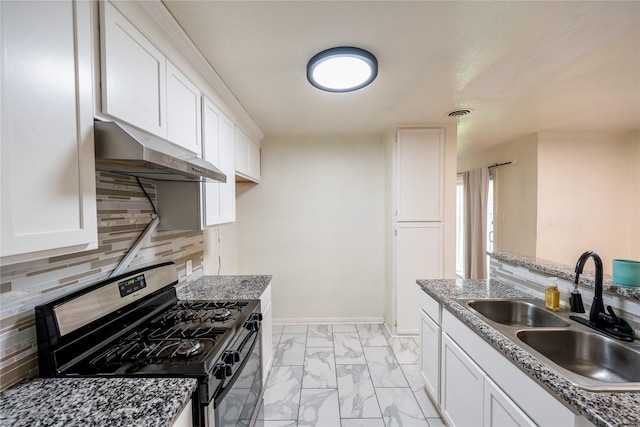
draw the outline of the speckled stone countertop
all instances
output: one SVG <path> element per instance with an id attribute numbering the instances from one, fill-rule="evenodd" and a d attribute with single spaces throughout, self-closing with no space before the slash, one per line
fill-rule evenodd
<path id="1" fill-rule="evenodd" d="M 204 276 L 184 286 L 177 289 L 178 298 L 184 300 L 206 300 L 229 299 L 258 299 L 271 282 L 272 276 L 268 275 L 236 275 L 232 276 Z"/>
<path id="2" fill-rule="evenodd" d="M 505 252 L 489 252 L 488 254 L 492 257 L 502 261 L 521 266 L 552 276 L 565 279 L 571 281 L 575 281 L 575 265 L 571 266 L 530 256 Z M 635 287 L 619 285 L 614 283 L 611 275 L 603 274 L 603 290 L 629 298 L 640 300 L 640 287 Z M 580 276 L 579 283 L 592 288 L 595 287 L 595 275 L 593 271 L 586 270 Z"/>
<path id="3" fill-rule="evenodd" d="M 0 426 L 58 426 L 62 427 L 87 426 L 129 426 L 162 427 L 171 425 L 188 402 L 197 386 L 197 380 L 192 378 L 52 378 L 40 378 L 19 384 L 0 393 Z"/>
<path id="4" fill-rule="evenodd" d="M 619 392 L 615 393 L 591 392 L 576 387 L 563 377 L 540 362 L 524 349 L 518 346 L 480 318 L 454 300 L 460 298 L 505 298 L 528 297 L 526 293 L 516 290 L 509 285 L 490 279 L 476 280 L 418 280 L 418 284 L 423 290 L 495 348 L 524 372 L 543 386 L 546 390 L 568 406 L 574 409 L 594 424 L 601 427 L 640 426 L 640 393 Z"/>

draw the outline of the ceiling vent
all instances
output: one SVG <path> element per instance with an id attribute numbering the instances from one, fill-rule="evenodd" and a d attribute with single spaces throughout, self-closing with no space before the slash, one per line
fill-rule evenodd
<path id="1" fill-rule="evenodd" d="M 471 113 L 471 110 L 467 109 L 457 109 L 459 110 L 454 110 L 448 113 L 447 116 L 451 117 L 455 117 L 457 118 L 463 116 L 465 116 Z"/>

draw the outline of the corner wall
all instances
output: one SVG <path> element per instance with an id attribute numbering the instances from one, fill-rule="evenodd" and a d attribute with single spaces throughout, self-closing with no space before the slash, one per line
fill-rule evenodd
<path id="1" fill-rule="evenodd" d="M 384 314 L 385 245 L 384 164 L 382 135 L 368 136 L 298 137 L 267 137 L 262 142 L 261 166 L 262 172 L 260 185 L 239 184 L 237 188 L 237 224 L 238 274 L 273 274 L 273 315 L 276 322 L 337 321 L 382 321 Z"/>

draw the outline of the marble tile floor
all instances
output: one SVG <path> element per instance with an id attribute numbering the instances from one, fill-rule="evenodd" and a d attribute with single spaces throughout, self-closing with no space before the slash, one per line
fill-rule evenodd
<path id="1" fill-rule="evenodd" d="M 257 426 L 272 427 L 427 427 L 446 426 L 424 389 L 419 371 L 419 349 L 417 337 L 390 337 L 384 325 L 370 324 L 356 325 L 335 324 L 331 325 L 274 325 L 273 330 L 274 361 L 267 384 Z"/>

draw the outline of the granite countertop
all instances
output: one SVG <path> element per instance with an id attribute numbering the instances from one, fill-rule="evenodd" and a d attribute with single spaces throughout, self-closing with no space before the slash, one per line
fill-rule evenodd
<path id="1" fill-rule="evenodd" d="M 17 385 L 0 393 L 0 426 L 58 426 L 62 427 L 85 426 L 170 426 L 190 399 L 197 386 L 197 380 L 193 378 L 38 378 Z"/>
<path id="2" fill-rule="evenodd" d="M 575 281 L 575 266 L 570 266 L 563 264 L 526 255 L 518 254 L 507 252 L 489 252 L 487 254 L 496 259 L 529 268 L 531 270 L 536 271 L 556 277 L 571 281 Z M 625 286 L 614 283 L 611 275 L 603 274 L 603 290 L 625 297 L 640 300 L 640 287 Z M 580 276 L 579 283 L 586 286 L 593 288 L 595 287 L 595 272 L 586 270 Z"/>
<path id="3" fill-rule="evenodd" d="M 204 276 L 177 289 L 178 298 L 184 300 L 210 300 L 233 299 L 259 299 L 262 294 L 271 282 L 272 276 L 268 275 L 236 275 L 232 276 Z"/>
<path id="4" fill-rule="evenodd" d="M 427 293 L 506 357 L 558 399 L 584 416 L 595 425 L 602 427 L 633 426 L 640 426 L 640 393 L 622 392 L 611 393 L 601 392 L 590 392 L 576 387 L 563 377 L 540 362 L 528 352 L 515 344 L 487 323 L 454 300 L 458 298 L 513 298 L 531 296 L 523 292 L 515 289 L 509 285 L 490 279 L 475 280 L 463 279 L 453 279 L 449 280 L 417 280 L 418 285 Z"/>

